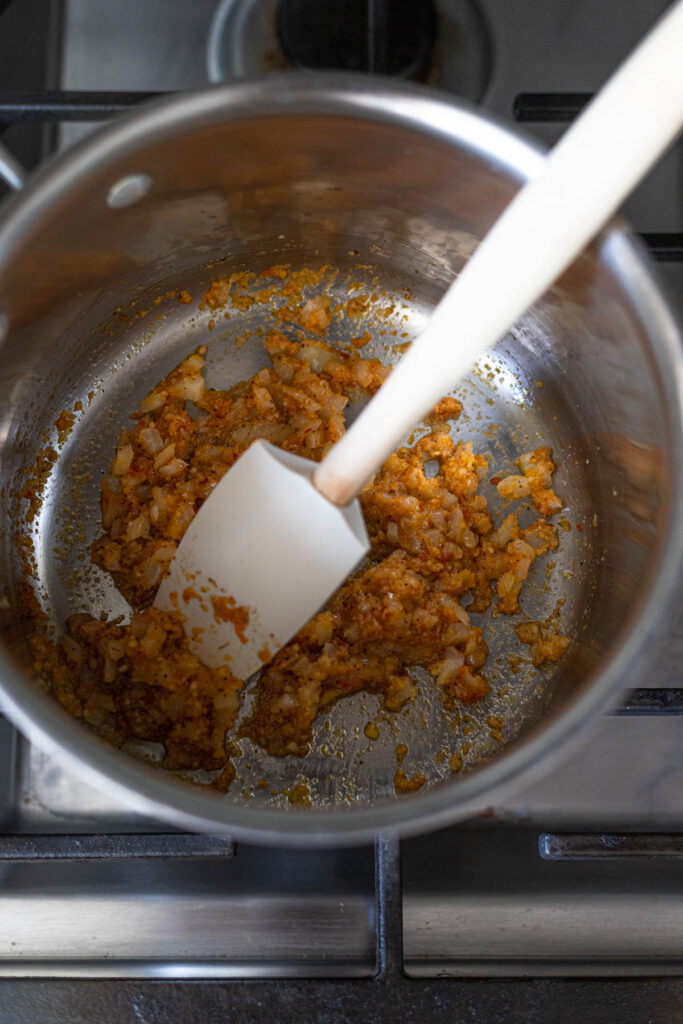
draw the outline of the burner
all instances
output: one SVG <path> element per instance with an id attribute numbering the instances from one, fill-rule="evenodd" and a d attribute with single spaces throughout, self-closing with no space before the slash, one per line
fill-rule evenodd
<path id="1" fill-rule="evenodd" d="M 318 0 L 280 0 L 277 12 L 277 34 L 284 55 L 293 66 L 308 69 L 336 69 L 369 72 L 423 80 L 428 72 L 437 29 L 437 18 L 434 0 L 330 0 L 322 6 Z"/>
<path id="2" fill-rule="evenodd" d="M 477 0 L 287 0 L 222 0 L 215 12 L 208 40 L 207 57 L 209 80 L 216 82 L 256 76 L 289 69 L 338 69 L 375 73 L 424 82 L 476 102 L 482 101 L 492 73 L 492 50 L 489 30 Z"/>

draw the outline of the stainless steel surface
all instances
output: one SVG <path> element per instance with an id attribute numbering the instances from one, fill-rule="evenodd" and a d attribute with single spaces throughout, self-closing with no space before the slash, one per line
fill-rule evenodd
<path id="1" fill-rule="evenodd" d="M 15 757 L 16 786 L 11 815 L 13 829 L 22 833 L 33 834 L 58 833 L 66 829 L 69 833 L 96 831 L 112 832 L 121 830 L 154 831 L 160 827 L 157 821 L 134 812 L 126 803 L 87 785 L 79 774 L 65 770 L 63 764 L 37 746 L 21 739 Z"/>
<path id="2" fill-rule="evenodd" d="M 680 940 L 683 929 L 683 861 L 675 858 L 625 858 L 558 861 L 541 861 L 534 833 L 512 830 L 450 831 L 431 837 L 429 852 L 415 840 L 404 845 L 404 938 L 406 969 L 411 976 L 598 976 L 683 974 Z"/>
<path id="3" fill-rule="evenodd" d="M 0 178 L 11 188 L 15 190 L 20 190 L 23 186 L 25 178 L 25 173 L 24 169 L 9 150 L 0 144 Z"/>
<path id="4" fill-rule="evenodd" d="M 681 716 L 654 718 L 605 716 L 594 722 L 583 739 L 570 754 L 530 784 L 522 786 L 493 805 L 493 815 L 497 820 L 532 824 L 541 829 L 565 830 L 586 829 L 590 831 L 666 830 L 679 831 L 683 830 L 683 811 L 681 791 L 683 780 L 683 724 Z"/>
<path id="5" fill-rule="evenodd" d="M 683 974 L 679 940 L 683 925 L 682 866 L 680 858 L 625 857 L 542 862 L 534 831 L 516 828 L 463 828 L 404 843 L 400 864 L 395 845 L 377 854 L 378 878 L 373 880 L 373 851 L 273 851 L 240 846 L 235 858 L 83 863 L 32 863 L 0 866 L 0 914 L 11 925 L 0 932 L 0 977 L 144 978 L 371 977 L 376 971 L 398 973 L 403 966 L 410 977 L 662 976 Z"/>
<path id="6" fill-rule="evenodd" d="M 94 4 L 89 0 L 65 0 L 62 66 L 62 89 L 130 90 L 192 90 L 208 83 L 205 65 L 205 47 L 211 19 L 216 6 L 216 0 L 156 0 L 99 0 Z M 92 131 L 92 126 L 80 124 L 62 124 L 60 128 L 60 146 L 65 147 L 79 140 Z"/>
<path id="7" fill-rule="evenodd" d="M 497 800 L 492 798 L 484 809 L 486 821 L 542 829 L 622 832 L 629 830 L 683 830 L 683 715 L 659 718 L 605 716 L 597 719 L 568 757 L 556 760 L 531 783 L 522 780 Z M 18 751 L 14 753 L 10 723 L 6 723 L 6 746 L 0 738 L 0 823 L 11 835 L 79 833 L 149 832 L 164 828 L 155 819 L 133 812 L 128 804 L 85 784 L 80 771 L 66 769 L 60 760 L 23 741 L 17 743 Z"/>
<path id="8" fill-rule="evenodd" d="M 604 0 L 597 6 L 590 0 L 579 0 L 571 5 L 553 2 L 540 6 L 533 0 L 523 0 L 513 5 L 483 0 L 483 8 L 492 26 L 495 58 L 490 86 L 483 100 L 487 108 L 503 116 L 509 116 L 515 95 L 523 91 L 554 92 L 591 92 L 598 88 L 670 4 L 670 0 L 639 0 L 626 8 L 622 0 Z M 624 205 L 623 214 L 642 231 L 674 231 L 683 229 L 683 196 L 680 185 L 683 168 L 683 145 L 679 143 Z M 533 125 L 533 134 L 549 145 L 555 142 L 564 129 L 562 125 Z"/>
<path id="9" fill-rule="evenodd" d="M 97 482 L 127 411 L 182 354 L 204 339 L 211 343 L 211 379 L 224 384 L 252 372 L 262 357 L 256 344 L 230 350 L 231 339 L 256 322 L 250 312 L 216 336 L 208 332 L 209 313 L 190 306 L 152 327 L 138 318 L 131 329 L 110 313 L 132 300 L 182 286 L 198 297 L 220 265 L 256 269 L 278 259 L 302 264 L 313 257 L 340 265 L 339 290 L 358 260 L 370 262 L 389 295 L 412 294 L 400 314 L 407 333 L 414 334 L 467 253 L 540 158 L 534 147 L 466 109 L 415 90 L 373 85 L 369 80 L 303 77 L 185 96 L 123 121 L 43 173 L 8 212 L 0 232 L 2 303 L 12 326 L 4 346 L 7 515 L 19 523 L 21 473 L 64 406 L 97 391 L 54 465 L 33 536 L 40 593 L 54 622 L 83 602 L 114 614 L 125 609 L 104 577 L 93 590 L 74 570 L 84 564 L 97 523 Z M 400 736 L 410 745 L 409 770 L 427 769 L 433 783 L 417 796 L 397 801 L 392 792 L 394 738 L 390 727 L 374 746 L 359 739 L 366 716 L 362 699 L 332 709 L 341 757 L 331 771 L 320 745 L 305 765 L 266 761 L 254 749 L 243 752 L 280 789 L 304 770 L 312 780 L 316 814 L 233 793 L 221 798 L 185 786 L 104 746 L 27 683 L 20 670 L 22 625 L 12 617 L 20 578 L 13 548 L 5 550 L 9 584 L 6 633 L 13 650 L 3 673 L 4 692 L 21 726 L 45 742 L 54 742 L 136 806 L 184 825 L 219 823 L 236 834 L 300 842 L 361 841 L 385 826 L 415 830 L 464 816 L 488 804 L 495 789 L 566 739 L 607 700 L 618 683 L 641 677 L 651 653 L 646 634 L 666 621 L 668 595 L 678 579 L 681 417 L 676 381 L 681 370 L 678 333 L 644 262 L 622 229 L 614 227 L 497 349 L 495 387 L 475 375 L 460 390 L 470 413 L 456 428 L 478 436 L 489 421 L 498 427 L 492 469 L 506 467 L 520 450 L 544 441 L 561 453 L 558 484 L 582 533 L 567 534 L 560 589 L 533 591 L 526 610 L 543 619 L 564 595 L 563 628 L 575 634 L 570 654 L 532 687 L 514 683 L 500 666 L 514 700 L 493 697 L 473 713 L 480 725 L 475 758 L 499 755 L 479 770 L 454 781 L 432 761 L 436 752 L 460 743 L 429 699 L 430 689 L 401 716 Z M 155 182 L 149 193 L 130 208 L 110 210 L 102 200 L 116 182 L 143 169 Z M 492 712 L 506 715 L 506 752 L 493 741 L 482 724 Z M 488 631 L 494 662 L 509 641 L 510 622 L 499 619 Z M 41 260 L 57 274 L 42 273 L 38 296 L 29 269 Z M 78 530 L 72 532 L 73 483 L 80 476 Z"/>
<path id="10" fill-rule="evenodd" d="M 211 977 L 370 976 L 375 970 L 375 911 L 372 849 L 331 853 L 273 851 L 240 846 L 235 858 L 204 857 L 182 860 L 115 860 L 81 863 L 0 864 L 0 920 L 12 926 L 0 928 L 0 977 Z"/>

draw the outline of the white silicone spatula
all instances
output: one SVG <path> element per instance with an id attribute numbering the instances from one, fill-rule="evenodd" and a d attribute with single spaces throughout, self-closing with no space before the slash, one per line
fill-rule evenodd
<path id="1" fill-rule="evenodd" d="M 357 495 L 366 481 L 429 409 L 555 280 L 594 236 L 677 134 L 683 124 L 683 0 L 678 1 L 618 70 L 548 156 L 539 175 L 517 194 L 441 300 L 427 327 L 345 435 L 318 465 L 283 452 L 263 441 L 255 442 L 212 492 L 187 530 L 155 601 L 156 607 L 184 612 L 186 630 L 200 659 L 210 666 L 228 665 L 238 678 L 246 679 L 278 650 L 317 611 L 367 552 L 368 542 Z"/>

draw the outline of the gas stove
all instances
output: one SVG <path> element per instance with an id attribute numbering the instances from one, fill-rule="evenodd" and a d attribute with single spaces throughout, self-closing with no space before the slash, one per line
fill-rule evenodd
<path id="1" fill-rule="evenodd" d="M 308 1018 L 333 1021 L 403 1019 L 506 1021 L 646 1019 L 671 1022 L 681 1018 L 683 907 L 683 613 L 671 634 L 660 637 L 657 663 L 641 689 L 624 694 L 621 711 L 600 718 L 568 760 L 460 826 L 400 843 L 385 836 L 372 849 L 295 851 L 236 846 L 226 837 L 175 833 L 88 787 L 0 721 L 0 1024 L 35 1021 L 177 1022 Z M 319 65 L 395 74 L 453 92 L 553 143 L 593 91 L 665 8 L 667 0 L 518 0 L 348 1 L 342 18 L 325 41 L 323 22 L 344 5 L 271 0 L 112 0 L 51 2 L 49 19 L 41 0 L 7 0 L 0 4 L 0 134 L 25 164 L 35 166 L 50 150 L 69 146 L 102 119 L 153 93 L 193 89 L 213 80 Z M 675 306 L 683 290 L 683 148 L 679 142 L 624 207 L 624 214 L 650 245 Z M 389 31 L 388 7 L 407 18 L 413 9 L 415 32 Z"/>

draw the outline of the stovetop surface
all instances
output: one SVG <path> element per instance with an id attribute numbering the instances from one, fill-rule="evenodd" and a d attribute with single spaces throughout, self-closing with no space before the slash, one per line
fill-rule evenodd
<path id="1" fill-rule="evenodd" d="M 0 976 L 14 980 L 0 984 L 0 1024 L 28 1021 L 199 1021 L 239 1009 L 240 1019 L 292 1018 L 314 1003 L 322 1020 L 365 1019 L 452 1019 L 456 1005 L 465 1019 L 541 1021 L 564 1006 L 564 1020 L 612 1020 L 620 1010 L 629 1019 L 682 1020 L 680 940 L 683 930 L 683 860 L 641 855 L 658 850 L 680 855 L 673 833 L 683 833 L 683 715 L 612 715 L 600 717 L 566 761 L 482 812 L 478 822 L 402 843 L 403 885 L 392 905 L 403 912 L 401 961 L 392 975 L 379 940 L 388 933 L 381 890 L 391 872 L 377 875 L 377 850 L 289 851 L 230 845 L 225 839 L 178 835 L 88 788 L 0 720 L 0 923 Z M 32 20 L 42 28 L 33 34 L 38 81 L 27 61 L 4 62 L 0 88 L 34 88 L 45 83 L 68 89 L 182 90 L 206 85 L 205 45 L 217 0 L 66 0 L 63 6 L 61 75 L 50 82 L 49 31 L 34 0 L 16 0 L 0 18 L 22 40 Z M 491 38 L 484 107 L 510 120 L 514 98 L 521 92 L 591 92 L 668 4 L 662 0 L 559 0 L 555 2 L 480 0 Z M 683 149 L 679 143 L 625 206 L 625 215 L 640 232 L 683 232 Z M 672 632 L 661 639 L 655 668 L 643 687 L 678 688 L 683 654 L 683 614 Z M 30 165 L 39 158 L 36 137 L 13 128 L 8 140 Z M 683 292 L 683 264 L 670 262 L 659 267 L 674 304 Z M 525 125 L 549 145 L 560 135 L 563 125 Z M 89 128 L 68 124 L 60 128 L 58 146 L 67 146 Z M 612 833 L 652 832 L 638 851 Z M 561 834 L 545 843 L 560 859 L 541 859 L 538 833 Z M 341 979 L 367 981 L 380 978 L 351 995 Z M 228 991 L 207 979 L 246 979 Z M 576 986 L 577 978 L 600 977 L 589 990 Z M 434 978 L 458 978 L 445 993 Z M 451 16 L 464 4 L 441 0 Z M 625 978 L 658 976 L 635 987 Z M 414 980 L 409 996 L 404 973 Z"/>

